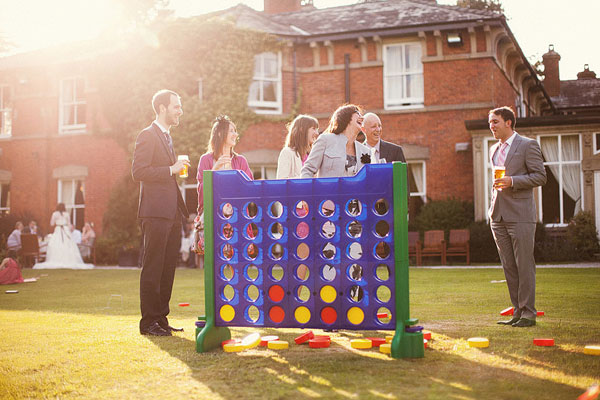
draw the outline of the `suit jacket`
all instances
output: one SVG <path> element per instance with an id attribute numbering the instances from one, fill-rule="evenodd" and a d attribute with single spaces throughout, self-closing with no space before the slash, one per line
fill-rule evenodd
<path id="1" fill-rule="evenodd" d="M 348 139 L 344 134 L 322 133 L 313 144 L 311 151 L 301 170 L 301 178 L 313 178 L 315 173 L 318 173 L 317 177 L 341 177 L 354 175 L 345 171 L 346 159 L 346 146 Z M 363 165 L 361 158 L 364 154 L 370 155 L 370 151 L 366 146 L 355 140 L 355 147 L 357 159 L 357 163 L 355 171 L 359 171 Z"/>
<path id="2" fill-rule="evenodd" d="M 170 175 L 169 167 L 176 162 L 175 155 L 170 151 L 168 143 L 161 129 L 153 123 L 139 134 L 136 141 L 132 166 L 132 174 L 134 181 L 140 182 L 140 191 L 138 213 L 138 218 L 160 218 L 175 219 L 179 216 L 188 217 L 188 212 L 174 175 Z"/>
<path id="3" fill-rule="evenodd" d="M 534 140 L 516 134 L 510 147 L 504 165 L 506 169 L 505 175 L 512 177 L 513 186 L 499 191 L 492 188 L 492 199 L 489 214 L 490 220 L 496 222 L 502 220 L 508 222 L 536 222 L 536 207 L 533 192 L 533 188 L 544 185 L 546 181 L 546 173 L 539 144 Z M 495 153 L 499 149 L 500 141 L 490 148 L 489 156 L 492 166 Z"/>
<path id="4" fill-rule="evenodd" d="M 301 158 L 296 151 L 287 146 L 284 146 L 279 155 L 278 161 L 277 172 L 277 179 L 283 179 L 296 178 L 300 177 L 302 166 L 302 162 Z"/>
<path id="5" fill-rule="evenodd" d="M 403 151 L 402 147 L 393 143 L 388 142 L 380 139 L 380 158 L 384 158 L 387 162 L 400 161 L 406 163 L 406 160 Z"/>

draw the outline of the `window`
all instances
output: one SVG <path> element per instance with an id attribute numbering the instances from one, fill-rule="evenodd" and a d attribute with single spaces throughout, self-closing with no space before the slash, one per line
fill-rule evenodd
<path id="1" fill-rule="evenodd" d="M 68 213 L 70 214 L 71 222 L 77 229 L 82 230 L 85 220 L 85 201 L 84 197 L 85 191 L 83 179 L 60 179 L 58 182 L 58 203 L 64 203 Z"/>
<path id="2" fill-rule="evenodd" d="M 182 184 L 180 188 L 181 193 L 186 205 L 187 210 L 190 215 L 197 214 L 198 202 L 198 197 L 197 184 Z"/>
<path id="3" fill-rule="evenodd" d="M 12 132 L 12 94 L 10 86 L 0 86 L 0 137 L 6 137 L 11 136 Z"/>
<path id="4" fill-rule="evenodd" d="M 423 105 L 424 99 L 423 66 L 421 60 L 422 49 L 420 43 L 404 43 L 384 46 L 383 84 L 384 88 L 384 105 L 385 109 L 396 109 L 410 107 L 418 107 Z"/>
<path id="5" fill-rule="evenodd" d="M 10 183 L 1 183 L 0 186 L 0 216 L 2 216 L 6 215 L 10 213 Z"/>
<path id="6" fill-rule="evenodd" d="M 277 54 L 268 52 L 254 56 L 254 71 L 253 80 L 249 89 L 248 106 L 257 113 L 264 114 L 281 114 L 282 110 L 281 67 L 281 53 Z"/>
<path id="7" fill-rule="evenodd" d="M 593 154 L 595 155 L 600 153 L 600 133 L 594 133 L 593 136 Z"/>
<path id="8" fill-rule="evenodd" d="M 276 179 L 277 171 L 277 166 L 254 165 L 250 167 L 255 180 L 262 179 Z"/>
<path id="9" fill-rule="evenodd" d="M 71 78 L 61 80 L 60 85 L 59 110 L 59 133 L 78 133 L 85 132 L 86 124 L 85 82 L 83 78 Z"/>
<path id="10" fill-rule="evenodd" d="M 541 219 L 544 224 L 561 225 L 567 224 L 573 216 L 582 210 L 582 184 L 581 161 L 580 134 L 566 134 L 562 135 L 540 136 L 538 140 L 541 148 L 547 175 L 547 183 L 539 189 L 541 193 L 540 200 Z"/>
<path id="11" fill-rule="evenodd" d="M 409 207 L 409 215 L 414 218 L 420 212 L 421 208 L 427 201 L 426 194 L 426 165 L 424 161 L 411 161 L 407 163 L 410 194 Z"/>

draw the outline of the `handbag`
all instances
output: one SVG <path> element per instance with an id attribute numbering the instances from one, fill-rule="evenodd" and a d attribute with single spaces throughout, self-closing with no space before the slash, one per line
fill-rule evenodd
<path id="1" fill-rule="evenodd" d="M 194 229 L 193 242 L 191 246 L 191 250 L 200 255 L 204 255 L 205 251 L 204 232 L 203 217 L 203 213 L 197 217 L 194 222 Z"/>

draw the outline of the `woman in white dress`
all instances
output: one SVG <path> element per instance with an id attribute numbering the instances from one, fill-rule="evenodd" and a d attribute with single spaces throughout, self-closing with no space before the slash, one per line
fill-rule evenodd
<path id="1" fill-rule="evenodd" d="M 33 268 L 36 269 L 56 269 L 60 268 L 71 269 L 89 269 L 93 268 L 93 264 L 88 264 L 84 263 L 77 245 L 72 239 L 69 227 L 70 223 L 70 218 L 63 203 L 58 203 L 56 210 L 52 215 L 50 223 L 51 227 L 55 227 L 54 232 L 48 242 L 46 256 L 46 261 L 42 263 L 36 263 Z"/>
<path id="2" fill-rule="evenodd" d="M 318 135 L 318 129 L 319 125 L 317 119 L 308 115 L 298 115 L 288 127 L 288 133 L 285 141 L 285 145 L 279 154 L 277 172 L 277 179 L 282 179 L 299 178 L 302 166 L 307 158 L 311 148 Z"/>

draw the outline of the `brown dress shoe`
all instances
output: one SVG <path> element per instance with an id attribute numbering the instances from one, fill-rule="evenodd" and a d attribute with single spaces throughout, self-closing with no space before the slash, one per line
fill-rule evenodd
<path id="1" fill-rule="evenodd" d="M 520 318 L 518 321 L 512 324 L 513 327 L 529 327 L 534 326 L 536 325 L 536 321 L 531 319 L 524 318 Z"/>
<path id="2" fill-rule="evenodd" d="M 143 335 L 156 336 L 172 336 L 171 332 L 164 329 L 160 327 L 158 323 L 155 322 L 145 329 L 140 329 L 140 333 Z"/>

